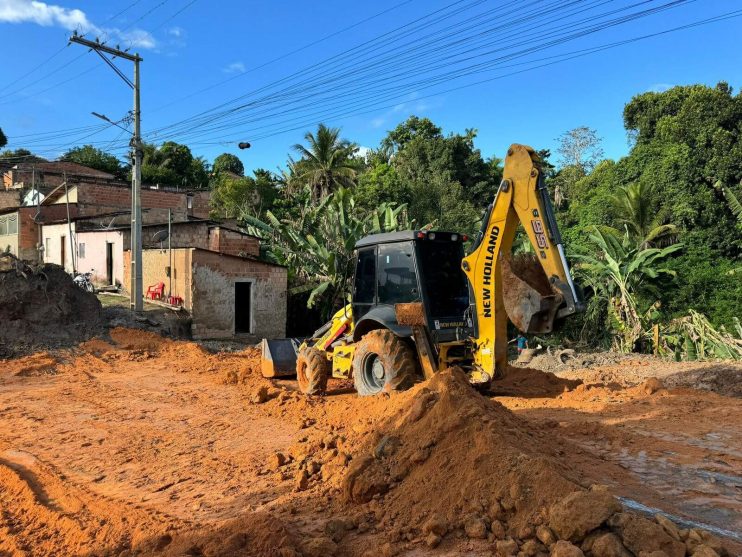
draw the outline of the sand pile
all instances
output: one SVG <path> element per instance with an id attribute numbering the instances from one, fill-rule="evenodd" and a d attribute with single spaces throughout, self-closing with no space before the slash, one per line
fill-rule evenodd
<path id="1" fill-rule="evenodd" d="M 0 321 L 3 325 L 0 329 L 0 358 L 13 357 L 41 349 L 75 344 L 92 336 L 101 331 L 102 317 L 101 305 L 96 296 L 77 287 L 70 276 L 60 266 L 48 264 L 38 267 L 30 267 L 9 254 L 1 254 L 0 259 Z"/>

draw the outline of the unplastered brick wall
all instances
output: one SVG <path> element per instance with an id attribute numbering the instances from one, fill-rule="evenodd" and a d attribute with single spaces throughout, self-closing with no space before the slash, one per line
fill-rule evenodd
<path id="1" fill-rule="evenodd" d="M 20 204 L 20 198 L 21 190 L 10 190 L 4 191 L 0 190 L 0 209 L 2 209 L 14 207 L 18 207 Z"/>
<path id="2" fill-rule="evenodd" d="M 166 190 L 159 190 L 143 188 L 141 195 L 142 208 L 145 209 L 143 216 L 144 222 L 162 221 L 167 219 L 168 210 L 172 211 L 173 220 L 184 220 L 189 216 L 200 218 L 209 218 L 209 206 L 210 192 L 206 191 L 195 192 L 191 194 L 192 209 L 188 210 L 188 196 L 186 192 L 178 192 Z M 92 216 L 119 210 L 131 210 L 131 187 L 102 184 L 80 183 L 78 187 L 78 202 L 81 216 Z"/>
<path id="3" fill-rule="evenodd" d="M 262 262 L 197 249 L 192 251 L 192 280 L 193 296 L 192 313 L 194 338 L 220 338 L 231 337 L 235 331 L 235 282 L 249 282 L 251 291 L 250 304 L 250 334 L 245 336 L 250 340 L 256 341 L 262 338 L 280 338 L 285 336 L 287 293 L 287 268 Z"/>
<path id="4" fill-rule="evenodd" d="M 232 255 L 240 255 L 244 254 L 257 257 L 260 253 L 260 244 L 258 238 L 225 228 L 219 227 L 212 227 L 209 231 L 209 250 Z"/>

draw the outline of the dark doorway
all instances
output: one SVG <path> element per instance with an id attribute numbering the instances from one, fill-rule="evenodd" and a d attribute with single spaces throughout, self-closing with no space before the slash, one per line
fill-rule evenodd
<path id="1" fill-rule="evenodd" d="M 251 295 L 251 283 L 247 282 L 237 282 L 235 285 L 235 333 L 251 333 L 250 323 L 251 319 L 251 307 L 250 303 Z"/>
<path id="2" fill-rule="evenodd" d="M 106 246 L 106 262 L 107 284 L 111 285 L 114 284 L 113 269 L 113 243 L 107 241 Z"/>
<path id="3" fill-rule="evenodd" d="M 65 266 L 66 260 L 66 237 L 61 235 L 60 256 L 61 261 L 61 265 L 64 269 Z"/>

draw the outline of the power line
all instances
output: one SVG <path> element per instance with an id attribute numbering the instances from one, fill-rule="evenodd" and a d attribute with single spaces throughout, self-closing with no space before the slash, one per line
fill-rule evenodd
<path id="1" fill-rule="evenodd" d="M 191 98 L 242 77 L 247 74 L 256 71 L 308 49 L 329 39 L 344 33 L 361 25 L 397 9 L 415 0 L 406 0 L 398 4 L 355 23 L 302 46 L 282 55 L 272 59 L 246 71 L 208 86 L 195 92 L 160 106 L 149 112 L 157 112 L 163 109 Z"/>
<path id="2" fill-rule="evenodd" d="M 628 16 L 611 21 L 609 24 L 614 25 L 620 24 L 632 19 L 656 13 L 656 10 L 667 9 L 680 4 L 686 0 L 676 0 L 676 1 L 667 3 L 667 4 L 641 12 L 637 12 Z M 592 28 L 588 28 L 572 36 L 563 37 L 556 41 L 539 46 L 538 49 L 554 46 L 559 43 L 574 39 L 585 34 L 595 32 L 604 28 L 608 24 L 602 24 Z M 189 131 L 185 136 L 194 136 L 194 129 L 204 126 L 210 122 L 207 120 L 203 120 L 200 122 L 196 121 L 185 121 Z M 304 84 L 300 83 L 299 86 L 295 86 L 303 98 L 307 98 L 306 92 L 317 86 L 314 84 L 308 86 L 306 82 Z M 331 74 L 319 85 L 331 83 L 334 90 L 339 89 L 341 84 L 335 81 L 337 76 Z M 236 109 L 232 109 L 228 111 L 224 111 L 221 115 L 217 114 L 214 119 L 222 118 L 237 110 L 249 107 L 254 107 L 254 103 L 249 103 L 248 105 L 244 105 Z M 384 78 L 387 81 L 396 81 L 404 71 L 409 71 L 409 69 L 405 70 L 401 70 L 398 74 L 385 74 L 388 76 Z M 233 126 L 235 124 L 233 123 L 211 128 L 213 132 L 222 129 Z M 617 10 L 598 15 L 598 19 L 617 12 Z M 521 56 L 535 50 L 534 48 L 531 48 L 517 54 Z M 581 21 L 576 23 L 583 23 L 595 20 L 595 16 Z M 359 82 L 353 82 L 351 81 L 347 83 L 358 88 Z M 428 62 L 424 68 L 426 71 L 431 69 Z M 480 55 L 489 54 L 496 51 L 490 51 Z M 271 101 L 276 99 L 275 94 L 271 97 Z M 648 2 L 646 1 L 633 5 L 645 4 Z M 621 9 L 625 10 L 632 6 L 628 6 Z M 456 77 L 454 74 L 448 77 Z M 460 62 L 466 60 L 465 59 L 457 61 Z M 395 54 L 391 51 L 395 56 L 399 54 Z M 281 108 L 285 108 L 283 104 Z M 340 91 L 338 95 L 342 94 Z M 566 25 L 564 28 L 568 28 Z"/>
<path id="3" fill-rule="evenodd" d="M 576 57 L 581 56 L 609 48 L 611 48 L 646 38 L 695 26 L 706 24 L 728 18 L 737 16 L 736 12 L 731 13 L 686 25 L 672 30 L 660 32 L 608 45 L 586 49 L 577 52 L 571 56 L 560 55 L 563 59 L 543 64 L 517 72 L 491 78 L 462 86 L 435 92 L 418 98 L 421 99 L 437 95 L 482 83 L 505 77 L 526 71 L 530 71 L 534 69 Z M 315 123 L 323 119 L 317 119 L 303 124 L 295 128 L 287 128 L 275 131 L 265 135 L 256 136 L 250 135 L 251 139 L 257 140 L 298 128 L 304 127 L 309 124 Z M 324 114 L 322 118 L 330 117 L 335 118 L 356 115 L 361 113 L 357 107 L 344 114 Z M 388 105 L 385 107 L 376 105 L 373 109 L 366 112 L 372 112 L 384 108 L 389 108 L 395 105 Z M 476 73 L 482 73 L 480 68 Z M 245 133 L 244 131 L 239 133 Z"/>

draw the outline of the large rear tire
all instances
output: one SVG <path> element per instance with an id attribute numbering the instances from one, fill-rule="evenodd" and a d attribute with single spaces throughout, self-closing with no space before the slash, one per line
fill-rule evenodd
<path id="1" fill-rule="evenodd" d="M 300 390 L 305 394 L 310 395 L 320 395 L 326 393 L 327 383 L 331 369 L 331 363 L 321 351 L 314 347 L 306 347 L 298 354 L 296 368 L 298 381 Z"/>
<path id="2" fill-rule="evenodd" d="M 412 348 L 388 329 L 370 330 L 357 344 L 354 355 L 352 368 L 355 388 L 360 396 L 372 396 L 382 392 L 388 392 L 394 390 L 403 390 L 412 386 L 418 376 L 416 356 Z"/>

